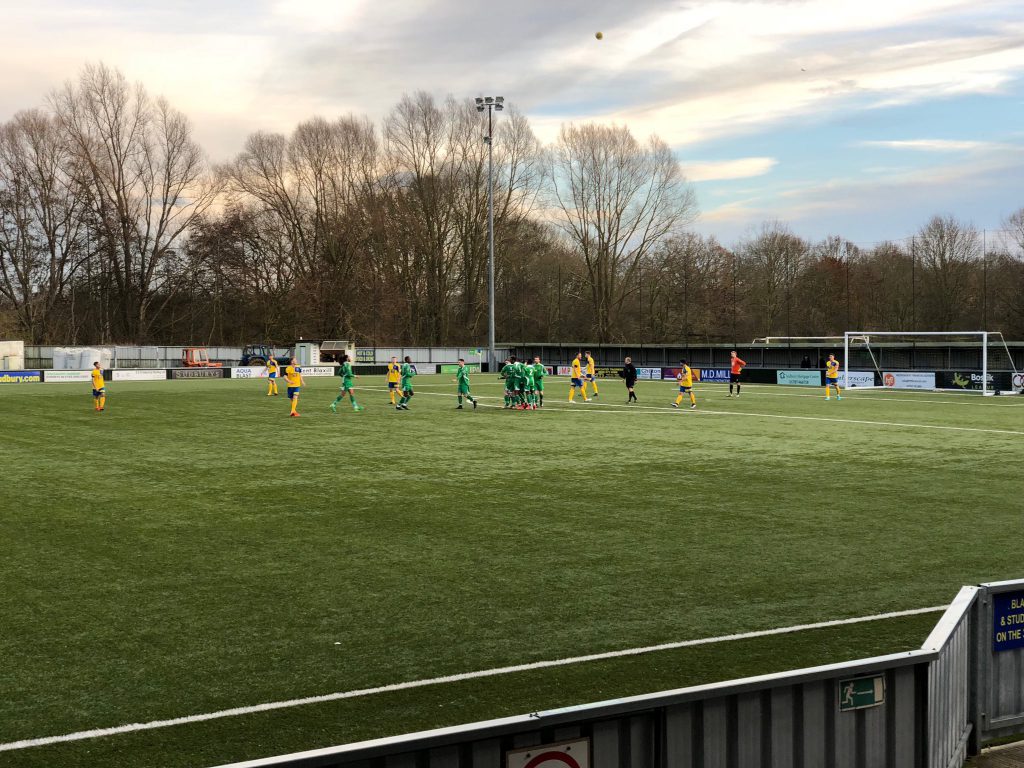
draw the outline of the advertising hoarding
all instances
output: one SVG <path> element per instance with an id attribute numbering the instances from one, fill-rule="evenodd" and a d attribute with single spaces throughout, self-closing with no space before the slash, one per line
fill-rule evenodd
<path id="1" fill-rule="evenodd" d="M 935 372 L 923 372 L 913 371 L 909 372 L 887 371 L 883 373 L 883 384 L 886 388 L 903 389 L 931 390 L 935 388 L 936 382 Z"/>
<path id="2" fill-rule="evenodd" d="M 47 370 L 43 372 L 43 381 L 46 383 L 91 383 L 91 371 L 85 370 Z"/>
<path id="3" fill-rule="evenodd" d="M 776 383 L 780 385 L 799 386 L 821 386 L 823 383 L 823 376 L 821 371 L 815 370 L 778 370 L 776 373 Z"/>
<path id="4" fill-rule="evenodd" d="M 111 381 L 155 381 L 167 379 L 167 373 L 165 369 L 113 369 L 111 372 Z"/>

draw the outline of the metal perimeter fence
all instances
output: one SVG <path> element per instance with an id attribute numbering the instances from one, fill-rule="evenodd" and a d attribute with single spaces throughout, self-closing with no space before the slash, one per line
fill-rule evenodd
<path id="1" fill-rule="evenodd" d="M 226 768 L 421 768 L 525 768 L 529 767 L 598 768 L 956 768 L 984 745 L 1024 729 L 1024 579 L 962 588 L 919 650 L 524 715 L 235 764 Z"/>

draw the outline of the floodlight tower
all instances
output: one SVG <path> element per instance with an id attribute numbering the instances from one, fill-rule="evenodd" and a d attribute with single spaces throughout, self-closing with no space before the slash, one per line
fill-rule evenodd
<path id="1" fill-rule="evenodd" d="M 489 300 L 488 323 L 488 351 L 489 370 L 493 372 L 497 364 L 496 357 L 495 324 L 495 286 L 494 253 L 493 207 L 493 112 L 504 110 L 504 98 L 500 96 L 494 97 L 475 97 L 477 112 L 487 112 L 487 132 L 483 139 L 488 148 L 488 290 Z"/>

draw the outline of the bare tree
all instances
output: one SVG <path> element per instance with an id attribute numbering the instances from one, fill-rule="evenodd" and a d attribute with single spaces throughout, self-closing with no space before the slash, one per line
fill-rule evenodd
<path id="1" fill-rule="evenodd" d="M 804 263 L 808 249 L 807 244 L 791 232 L 788 227 L 778 221 L 765 223 L 757 234 L 740 246 L 741 261 L 740 267 L 745 274 L 744 282 L 748 285 L 747 300 L 754 305 L 756 332 L 762 335 L 792 335 L 792 314 L 794 283 L 797 275 Z"/>
<path id="2" fill-rule="evenodd" d="M 54 335 L 56 315 L 60 304 L 66 297 L 66 288 L 82 258 L 82 205 L 71 159 L 56 121 L 40 110 L 20 112 L 8 123 L 0 127 L 0 293 L 8 299 L 30 339 L 37 343 Z"/>
<path id="3" fill-rule="evenodd" d="M 193 138 L 189 121 L 163 99 L 152 100 L 141 85 L 131 86 L 120 72 L 102 65 L 86 66 L 77 82 L 70 82 L 50 98 L 77 164 L 81 166 L 89 199 L 98 224 L 97 245 L 108 258 L 116 285 L 124 335 L 133 340 L 145 340 L 154 317 L 175 291 L 174 272 L 163 269 L 164 262 L 176 255 L 181 237 L 214 200 L 217 191 L 209 179 L 203 154 Z"/>
<path id="4" fill-rule="evenodd" d="M 935 216 L 921 229 L 916 238 L 916 253 L 923 267 L 923 296 L 928 326 L 940 330 L 955 330 L 969 317 L 974 317 L 969 311 L 972 300 L 972 274 L 981 257 L 981 240 L 977 231 L 973 226 L 963 224 L 950 217 Z"/>
<path id="5" fill-rule="evenodd" d="M 669 147 L 654 135 L 644 144 L 639 143 L 626 127 L 594 125 L 563 126 L 551 156 L 550 175 L 554 206 L 559 211 L 558 224 L 585 262 L 598 341 L 609 341 L 617 331 L 617 320 L 624 301 L 635 281 L 634 274 L 641 262 L 663 238 L 676 234 L 696 215 L 696 199 Z"/>

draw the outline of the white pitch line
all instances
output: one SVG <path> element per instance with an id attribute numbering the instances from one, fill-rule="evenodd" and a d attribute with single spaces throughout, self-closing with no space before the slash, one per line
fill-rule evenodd
<path id="1" fill-rule="evenodd" d="M 764 630 L 666 643 L 661 644 L 509 666 L 443 676 L 348 691 L 233 708 L 207 713 L 75 732 L 61 735 L 27 739 L 0 744 L 0 752 L 21 750 L 29 748 L 156 729 L 328 702 L 369 696 L 385 693 L 543 669 L 711 644 L 764 637 L 932 613 L 946 610 L 946 605 L 882 613 L 861 617 L 825 621 Z"/>
<path id="2" fill-rule="evenodd" d="M 669 406 L 646 406 L 609 403 L 605 401 L 597 404 L 593 402 L 578 402 L 579 408 L 568 406 L 567 401 L 560 399 L 544 406 L 543 410 L 548 411 L 586 413 L 608 413 L 625 414 L 630 412 L 645 415 L 661 414 L 666 415 L 673 412 L 725 416 L 741 416 L 770 419 L 787 419 L 835 423 L 950 431 L 1024 436 L 1024 431 L 942 425 L 852 419 L 833 417 L 821 417 L 785 414 L 772 414 L 743 411 L 728 411 L 710 410 L 700 406 L 695 410 L 685 407 L 674 409 Z M 423 392 L 426 396 L 455 397 L 449 394 L 429 392 Z M 480 399 L 502 399 L 495 396 L 474 396 Z"/>

